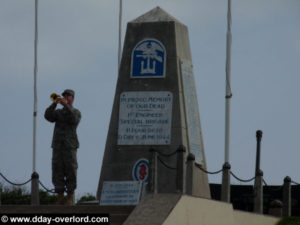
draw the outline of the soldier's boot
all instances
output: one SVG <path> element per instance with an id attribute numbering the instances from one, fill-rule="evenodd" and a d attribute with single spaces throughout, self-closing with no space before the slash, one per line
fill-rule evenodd
<path id="1" fill-rule="evenodd" d="M 70 206 L 74 205 L 74 192 L 68 192 L 67 197 L 65 203 L 65 205 Z"/>
<path id="2" fill-rule="evenodd" d="M 57 202 L 56 200 L 55 205 L 63 205 L 64 203 L 64 193 L 62 192 L 63 193 L 58 193 L 57 198 Z"/>

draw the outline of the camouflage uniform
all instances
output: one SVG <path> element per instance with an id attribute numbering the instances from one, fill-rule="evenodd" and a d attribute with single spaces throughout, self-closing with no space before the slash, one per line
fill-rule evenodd
<path id="1" fill-rule="evenodd" d="M 55 125 L 52 143 L 53 152 L 52 159 L 52 181 L 54 185 L 56 193 L 63 193 L 66 186 L 67 192 L 72 192 L 76 189 L 77 181 L 77 170 L 78 166 L 77 161 L 77 149 L 79 146 L 79 142 L 77 136 L 76 129 L 81 119 L 81 115 L 80 111 L 68 105 L 60 109 L 56 109 L 57 104 L 55 102 L 46 109 L 44 117 L 50 122 L 55 122 Z"/>

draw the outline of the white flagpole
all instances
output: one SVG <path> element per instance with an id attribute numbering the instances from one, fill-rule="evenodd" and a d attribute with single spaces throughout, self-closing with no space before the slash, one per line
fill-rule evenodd
<path id="1" fill-rule="evenodd" d="M 226 93 L 225 114 L 225 163 L 229 163 L 230 143 L 230 101 L 232 97 L 231 86 L 231 45 L 232 41 L 231 24 L 231 0 L 228 0 L 228 4 L 227 25 L 227 34 L 226 55 Z"/>
<path id="2" fill-rule="evenodd" d="M 122 0 L 120 0 L 119 3 L 119 39 L 118 54 L 118 67 L 120 66 L 121 58 L 121 43 L 122 27 Z"/>
<path id="3" fill-rule="evenodd" d="M 228 4 L 227 23 L 228 24 L 227 29 L 227 33 L 226 54 L 226 94 L 225 99 L 226 97 L 225 104 L 225 162 L 223 166 L 222 181 L 221 200 L 225 202 L 230 202 L 230 170 L 231 168 L 229 160 L 230 142 L 230 100 L 232 96 L 230 83 L 231 73 L 231 44 L 232 40 L 231 27 L 231 0 L 228 0 Z"/>
<path id="4" fill-rule="evenodd" d="M 35 0 L 35 28 L 34 49 L 34 102 L 33 123 L 33 170 L 31 178 L 32 178 L 31 183 L 31 205 L 39 205 L 39 176 L 37 172 L 36 171 L 36 130 L 37 104 L 37 69 L 38 71 L 37 64 L 37 53 L 38 33 L 38 0 Z"/>
<path id="5" fill-rule="evenodd" d="M 38 0 L 35 0 L 35 30 L 34 49 L 34 101 L 33 126 L 33 173 L 36 172 L 36 126 L 37 108 L 37 69 L 38 71 L 37 64 L 37 52 L 38 34 Z"/>

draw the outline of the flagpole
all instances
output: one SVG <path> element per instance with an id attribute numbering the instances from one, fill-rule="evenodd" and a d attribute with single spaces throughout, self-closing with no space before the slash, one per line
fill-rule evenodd
<path id="1" fill-rule="evenodd" d="M 37 54 L 38 34 L 38 0 L 35 0 L 35 28 L 34 49 L 34 102 L 33 123 L 33 164 L 32 169 L 33 171 L 31 177 L 31 205 L 39 205 L 39 176 L 37 172 L 36 171 L 36 132 L 37 122 L 36 124 L 37 116 L 37 69 L 38 71 L 37 64 Z"/>
<path id="2" fill-rule="evenodd" d="M 38 0 L 35 0 L 35 30 L 34 49 L 34 103 L 33 122 L 33 172 L 36 172 L 36 128 L 37 108 L 37 72 L 38 68 L 37 67 L 37 53 L 38 35 Z"/>
<path id="3" fill-rule="evenodd" d="M 229 163 L 230 143 L 230 101 L 232 97 L 231 88 L 231 45 L 232 41 L 231 24 L 231 0 L 228 0 L 228 4 L 227 25 L 227 33 L 226 54 L 226 94 L 225 99 L 226 97 L 225 112 L 225 163 Z"/>
<path id="4" fill-rule="evenodd" d="M 119 38 L 118 53 L 118 67 L 120 66 L 121 58 L 121 43 L 122 27 L 122 0 L 120 0 L 119 3 Z"/>
<path id="5" fill-rule="evenodd" d="M 230 170 L 231 168 L 229 155 L 230 153 L 230 101 L 232 97 L 231 86 L 231 45 L 232 41 L 231 24 L 231 0 L 228 0 L 227 22 L 226 49 L 226 74 L 225 107 L 225 158 L 223 168 L 222 181 L 221 200 L 225 202 L 230 202 Z"/>

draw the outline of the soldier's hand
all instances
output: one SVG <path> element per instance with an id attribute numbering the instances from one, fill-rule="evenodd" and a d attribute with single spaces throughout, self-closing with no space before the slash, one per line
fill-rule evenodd
<path id="1" fill-rule="evenodd" d="M 68 105 L 67 104 L 67 100 L 64 98 L 60 98 L 59 103 L 64 106 Z"/>

